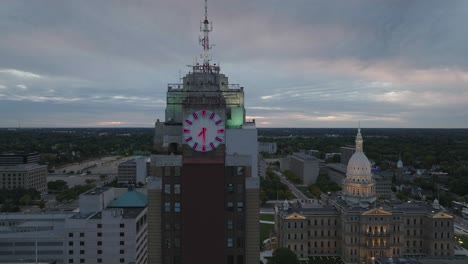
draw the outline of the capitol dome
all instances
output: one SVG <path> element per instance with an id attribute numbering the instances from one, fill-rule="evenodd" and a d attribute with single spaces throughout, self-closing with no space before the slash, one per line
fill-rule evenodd
<path id="1" fill-rule="evenodd" d="M 367 157 L 364 153 L 365 152 L 357 152 L 353 154 L 353 155 L 350 159 L 347 168 L 347 176 L 350 177 L 372 177 L 371 170 L 371 165 Z"/>
<path id="2" fill-rule="evenodd" d="M 371 169 L 371 165 L 367 157 L 363 151 L 363 141 L 360 128 L 359 127 L 356 139 L 356 151 L 349 160 L 347 168 L 347 177 L 357 177 L 357 179 L 363 178 L 367 178 L 371 179 L 372 177 Z"/>
<path id="3" fill-rule="evenodd" d="M 359 127 L 356 139 L 356 152 L 353 154 L 348 163 L 346 177 L 343 181 L 343 198 L 350 205 L 358 205 L 363 208 L 367 207 L 376 200 L 375 181 L 373 178 L 371 170 L 371 165 L 367 157 L 363 151 L 363 141 L 360 129 Z"/>

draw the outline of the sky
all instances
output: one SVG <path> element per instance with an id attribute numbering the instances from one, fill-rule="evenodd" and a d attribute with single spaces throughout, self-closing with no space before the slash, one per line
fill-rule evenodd
<path id="1" fill-rule="evenodd" d="M 359 120 L 362 127 L 405 128 L 468 128 L 468 1 L 460 0 L 443 1 L 437 0 L 281 0 L 209 0 L 208 13 L 213 25 L 210 41 L 216 45 L 211 52 L 212 61 L 219 64 L 231 83 L 238 83 L 245 88 L 245 103 L 248 119 L 255 119 L 258 127 L 356 127 Z M 86 0 L 74 1 L 52 0 L 1 0 L 0 8 L 0 127 L 142 127 L 152 127 L 157 119 L 164 119 L 165 100 L 168 83 L 176 83 L 190 70 L 187 66 L 200 61 L 199 24 L 204 12 L 204 0 Z"/>

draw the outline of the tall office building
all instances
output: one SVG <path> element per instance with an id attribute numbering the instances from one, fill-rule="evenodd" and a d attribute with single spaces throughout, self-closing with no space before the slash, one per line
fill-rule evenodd
<path id="1" fill-rule="evenodd" d="M 195 64 L 180 84 L 169 84 L 167 94 L 167 103 L 164 121 L 158 120 L 155 125 L 154 153 L 151 157 L 151 176 L 148 185 L 148 217 L 149 221 L 148 250 L 148 263 L 211 263 L 215 264 L 226 263 L 233 264 L 258 263 L 259 251 L 259 198 L 259 182 L 257 172 L 258 143 L 255 122 L 247 122 L 245 117 L 244 98 L 244 89 L 236 84 L 229 84 L 228 77 L 221 73 L 219 65 L 211 64 L 209 54 L 210 49 L 209 34 L 212 30 L 211 23 L 208 19 L 207 8 L 205 0 L 205 16 L 201 23 L 203 54 L 203 64 Z"/>

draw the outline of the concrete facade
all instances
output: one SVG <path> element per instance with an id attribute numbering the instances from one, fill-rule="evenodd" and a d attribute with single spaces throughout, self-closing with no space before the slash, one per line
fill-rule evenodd
<path id="1" fill-rule="evenodd" d="M 0 263 L 15 263 L 22 259 L 26 262 L 32 262 L 36 260 L 36 251 L 38 262 L 65 263 L 63 260 L 64 254 L 64 247 L 65 233 L 64 228 L 66 219 L 75 213 L 49 213 L 35 214 L 13 213 L 2 213 L 0 216 Z"/>
<path id="2" fill-rule="evenodd" d="M 64 231 L 64 263 L 147 263 L 147 222 L 148 224 L 146 201 L 135 203 L 130 196 L 143 197 L 147 196 L 135 190 L 129 190 L 117 198 L 115 188 L 97 188 L 80 195 L 80 212 L 66 219 Z M 117 207 L 113 204 L 117 202 L 124 203 Z"/>
<path id="3" fill-rule="evenodd" d="M 277 151 L 277 143 L 275 142 L 258 142 L 258 151 L 270 154 L 275 154 Z"/>
<path id="4" fill-rule="evenodd" d="M 320 166 L 324 166 L 323 161 L 315 157 L 302 153 L 295 153 L 292 155 L 288 156 L 289 160 L 289 168 L 293 173 L 299 177 L 303 184 L 311 184 L 315 183 L 318 177 L 320 170 Z"/>
<path id="5" fill-rule="evenodd" d="M 34 189 L 42 193 L 47 193 L 47 165 L 40 165 L 33 163 L 29 163 L 27 164 L 22 164 L 7 166 L 0 166 L 0 189 L 4 188 L 7 189 L 23 188 L 26 189 Z"/>
<path id="6" fill-rule="evenodd" d="M 146 158 L 141 156 L 137 156 L 130 160 L 123 162 L 118 165 L 118 174 L 117 178 L 119 183 L 134 183 L 132 184 L 145 183 L 146 181 L 147 173 Z"/>

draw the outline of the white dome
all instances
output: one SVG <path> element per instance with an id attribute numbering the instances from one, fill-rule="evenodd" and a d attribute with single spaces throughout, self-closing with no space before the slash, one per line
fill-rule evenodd
<path id="1" fill-rule="evenodd" d="M 347 170 L 347 177 L 372 177 L 371 169 L 371 165 L 367 157 L 363 152 L 359 151 L 356 151 L 350 159 L 348 163 Z"/>
<path id="2" fill-rule="evenodd" d="M 403 168 L 403 161 L 402 163 L 401 158 L 397 163 L 397 168 Z"/>

